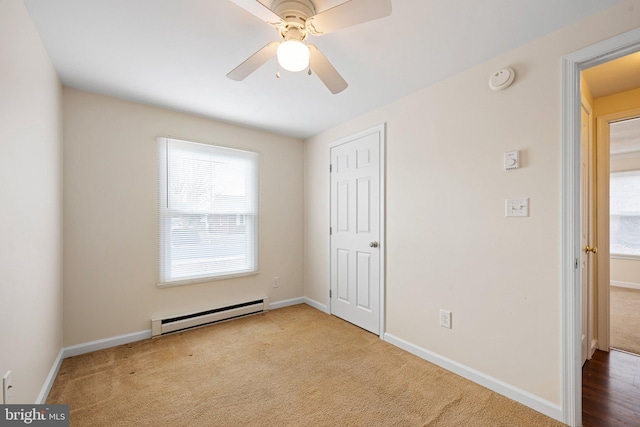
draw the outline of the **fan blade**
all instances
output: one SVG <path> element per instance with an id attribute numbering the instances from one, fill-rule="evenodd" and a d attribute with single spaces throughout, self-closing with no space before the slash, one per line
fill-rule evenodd
<path id="1" fill-rule="evenodd" d="M 320 13 L 307 19 L 306 23 L 306 27 L 309 32 L 314 35 L 321 35 L 345 28 L 381 18 L 390 15 L 392 10 L 391 0 L 351 0 Z"/>
<path id="2" fill-rule="evenodd" d="M 227 77 L 233 80 L 240 81 L 244 79 L 256 70 L 270 59 L 276 56 L 278 45 L 279 47 L 280 42 L 271 42 L 259 50 L 250 57 L 227 74 Z"/>
<path id="3" fill-rule="evenodd" d="M 232 2 L 241 7 L 252 14 L 268 24 L 273 26 L 278 27 L 284 24 L 283 20 L 276 14 L 257 0 L 231 0 Z"/>
<path id="4" fill-rule="evenodd" d="M 314 44 L 308 44 L 310 51 L 310 67 L 313 72 L 317 74 L 320 79 L 330 91 L 334 94 L 340 93 L 348 87 L 347 83 L 338 72 Z"/>

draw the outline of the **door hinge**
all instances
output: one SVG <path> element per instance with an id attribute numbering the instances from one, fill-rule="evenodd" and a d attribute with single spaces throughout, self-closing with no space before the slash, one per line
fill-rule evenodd
<path id="1" fill-rule="evenodd" d="M 332 163 L 331 165 L 330 163 L 329 168 L 330 174 L 332 171 Z"/>
<path id="2" fill-rule="evenodd" d="M 574 269 L 578 269 L 579 265 L 579 263 L 578 258 L 575 258 L 574 261 Z"/>
<path id="3" fill-rule="evenodd" d="M 332 235 L 332 227 L 330 227 L 330 229 L 329 232 L 330 230 L 330 235 Z"/>
<path id="4" fill-rule="evenodd" d="M 332 291 L 330 288 L 329 293 L 329 297 L 332 298 Z"/>

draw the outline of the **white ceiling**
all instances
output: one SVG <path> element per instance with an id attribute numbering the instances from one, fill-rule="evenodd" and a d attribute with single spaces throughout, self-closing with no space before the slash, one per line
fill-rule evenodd
<path id="1" fill-rule="evenodd" d="M 616 3 L 621 0 L 394 0 L 392 16 L 312 39 L 350 85 L 344 92 L 333 96 L 314 75 L 284 72 L 282 78 L 275 79 L 276 65 L 273 59 L 241 83 L 226 78 L 226 73 L 270 41 L 279 41 L 277 31 L 227 0 L 23 0 L 64 85 L 93 92 L 181 111 L 300 138 L 306 138 L 361 114 L 384 105 L 509 50 L 527 43 Z M 336 5 L 344 0 L 314 0 L 318 12 Z M 268 7 L 272 0 L 263 0 Z"/>

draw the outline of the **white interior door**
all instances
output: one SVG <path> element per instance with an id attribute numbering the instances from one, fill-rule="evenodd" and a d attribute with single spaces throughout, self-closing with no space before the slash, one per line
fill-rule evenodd
<path id="1" fill-rule="evenodd" d="M 380 155 L 383 135 L 382 127 L 371 132 L 366 132 L 339 142 L 330 148 L 331 165 L 330 170 L 330 203 L 331 207 L 330 230 L 330 313 L 378 335 L 381 329 L 381 255 L 382 251 L 381 232 L 381 159 Z"/>
<path id="2" fill-rule="evenodd" d="M 593 229 L 595 223 L 594 218 L 594 183 L 593 179 L 594 163 L 591 110 L 587 103 L 583 102 L 581 110 L 581 212 L 582 217 L 581 226 L 581 283 L 581 308 L 582 314 L 581 359 L 583 363 L 592 356 L 595 347 L 593 343 L 595 339 L 595 315 L 596 311 L 595 302 L 595 261 L 593 257 L 597 252 L 594 240 L 595 233 Z"/>

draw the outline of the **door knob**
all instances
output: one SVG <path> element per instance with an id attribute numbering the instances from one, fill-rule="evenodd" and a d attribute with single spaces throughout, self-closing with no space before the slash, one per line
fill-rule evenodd
<path id="1" fill-rule="evenodd" d="M 588 244 L 585 249 L 585 253 L 588 254 L 590 253 L 597 254 L 598 250 L 597 251 L 597 247 L 590 247 Z"/>
<path id="2" fill-rule="evenodd" d="M 369 243 L 369 246 L 373 248 L 377 248 L 378 246 L 378 242 L 374 241 L 373 241 Z"/>

